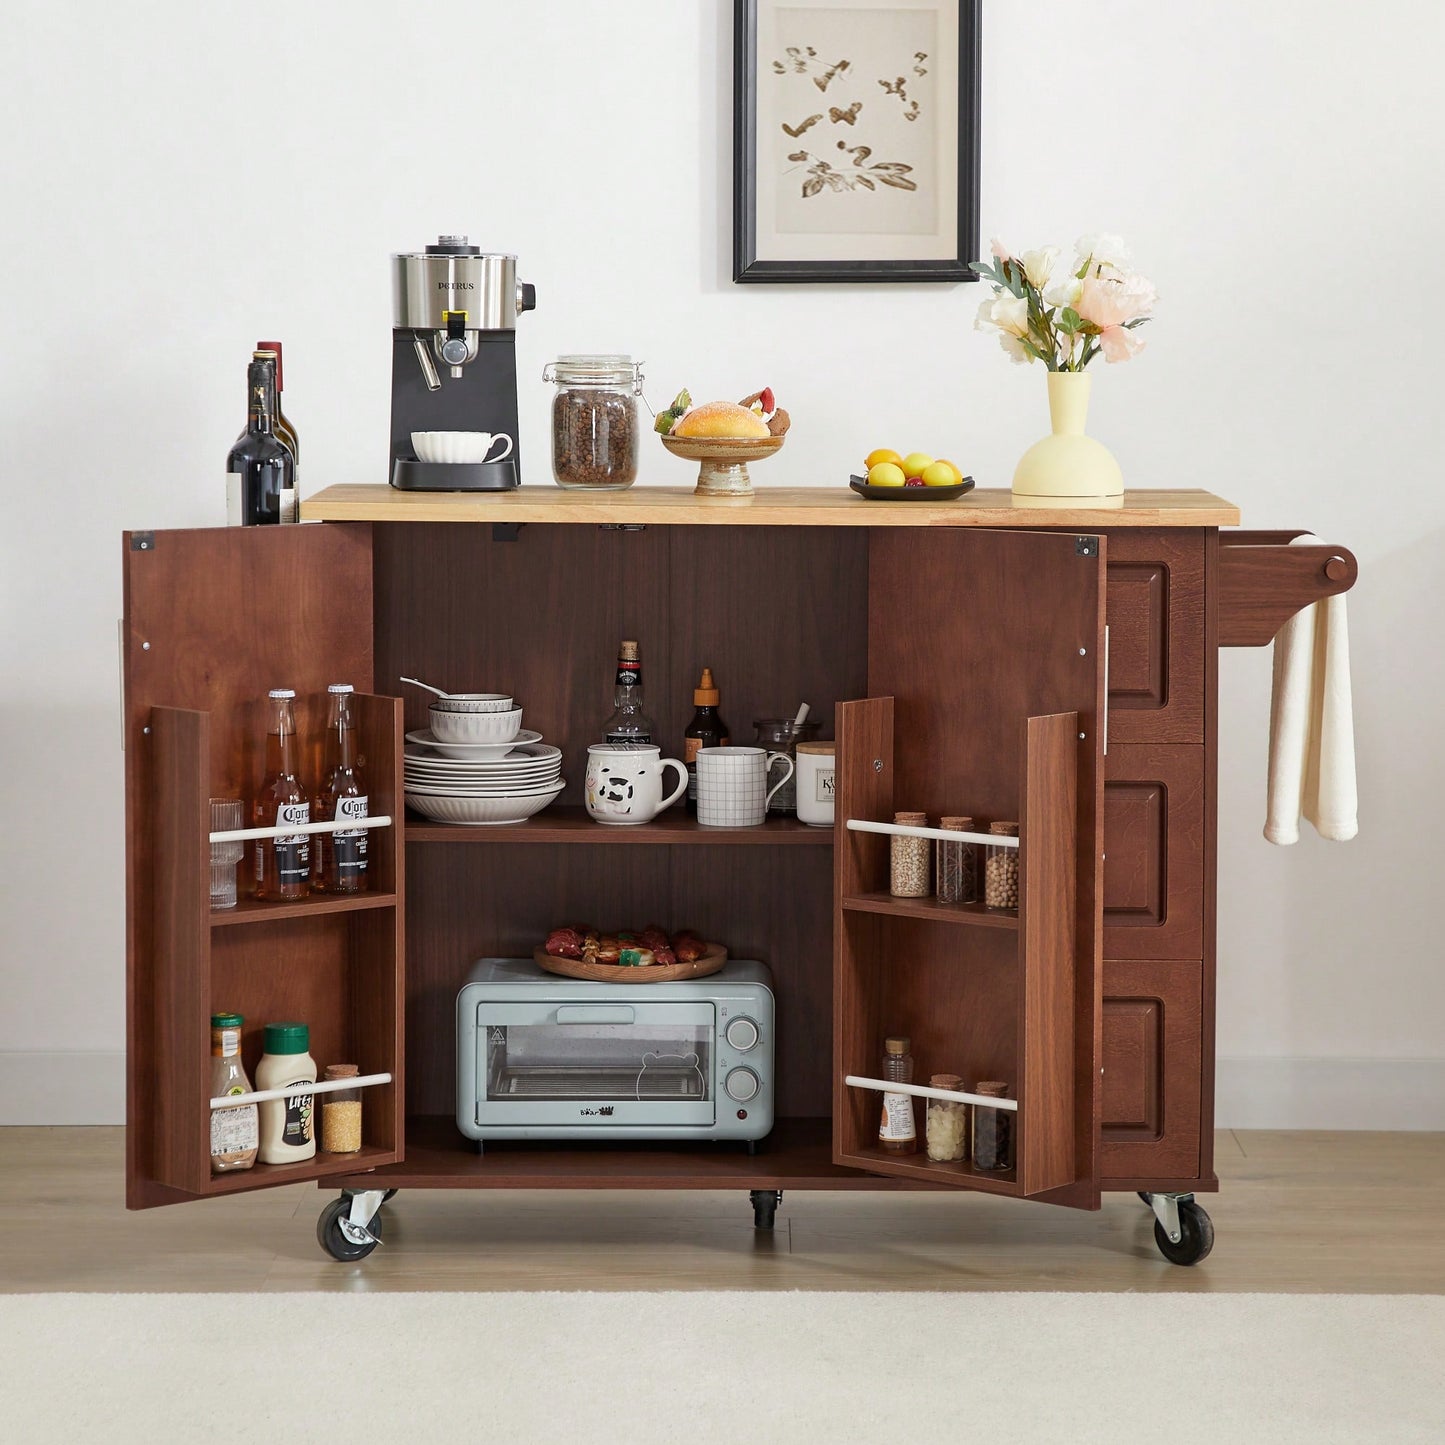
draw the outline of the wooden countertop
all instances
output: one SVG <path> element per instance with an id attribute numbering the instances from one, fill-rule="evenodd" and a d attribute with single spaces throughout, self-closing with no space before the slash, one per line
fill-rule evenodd
<path id="1" fill-rule="evenodd" d="M 1007 489 L 980 489 L 945 503 L 868 501 L 844 487 L 781 488 L 762 483 L 753 498 L 738 500 L 695 497 L 690 487 L 639 486 L 615 492 L 566 491 L 551 485 L 525 486 L 508 493 L 405 493 L 384 485 L 334 485 L 301 502 L 301 520 L 395 522 L 484 522 L 667 525 L 925 526 L 1113 528 L 1124 527 L 1230 527 L 1240 523 L 1239 508 L 1203 490 L 1131 490 L 1111 503 L 1075 504 L 1048 499 L 1015 498 Z"/>

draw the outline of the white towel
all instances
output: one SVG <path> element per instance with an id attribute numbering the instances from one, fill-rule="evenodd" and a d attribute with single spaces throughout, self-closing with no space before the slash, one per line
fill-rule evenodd
<path id="1" fill-rule="evenodd" d="M 1346 602 L 1345 594 L 1332 595 L 1306 607 L 1284 624 L 1274 641 L 1267 817 L 1263 835 L 1273 844 L 1288 845 L 1298 841 L 1301 814 L 1328 840 L 1345 841 L 1357 835 L 1357 796 Z M 1318 539 L 1306 536 L 1295 540 L 1315 545 Z"/>

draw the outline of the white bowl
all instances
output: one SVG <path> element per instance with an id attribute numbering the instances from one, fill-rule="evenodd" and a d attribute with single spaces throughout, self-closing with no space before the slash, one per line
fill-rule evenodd
<path id="1" fill-rule="evenodd" d="M 514 741 L 520 729 L 523 709 L 517 708 L 503 712 L 475 713 L 442 712 L 435 704 L 430 707 L 431 731 L 439 741 L 447 743 L 505 743 Z"/>
<path id="2" fill-rule="evenodd" d="M 471 744 L 442 743 L 429 729 L 406 733 L 406 741 L 425 752 L 408 751 L 407 756 L 425 760 L 439 760 L 443 758 L 461 761 L 485 761 L 505 758 L 509 753 L 525 744 L 540 742 L 542 735 L 534 731 L 520 730 L 512 740 L 499 743 Z"/>
<path id="3" fill-rule="evenodd" d="M 560 779 L 554 786 L 536 795 L 499 798 L 450 798 L 406 792 L 406 803 L 417 812 L 436 821 L 474 826 L 501 825 L 520 822 L 545 808 L 563 789 L 565 785 Z"/>
<path id="4" fill-rule="evenodd" d="M 513 710 L 513 700 L 511 696 L 498 693 L 460 693 L 451 695 L 444 699 L 440 699 L 429 705 L 435 709 L 451 713 L 492 713 Z"/>
<path id="5" fill-rule="evenodd" d="M 496 438 L 494 434 L 483 432 L 461 431 L 419 431 L 410 433 L 412 444 L 419 460 L 428 463 L 461 464 L 485 462 Z"/>

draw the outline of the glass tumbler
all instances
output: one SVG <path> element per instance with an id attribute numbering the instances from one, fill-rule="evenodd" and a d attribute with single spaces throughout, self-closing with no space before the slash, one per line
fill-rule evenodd
<path id="1" fill-rule="evenodd" d="M 237 904 L 237 866 L 246 851 L 243 841 L 230 842 L 213 842 L 210 846 L 210 907 L 216 911 L 234 908 Z M 244 827 L 243 815 L 244 807 L 242 799 L 210 798 L 210 829 L 212 833 L 239 830 Z"/>

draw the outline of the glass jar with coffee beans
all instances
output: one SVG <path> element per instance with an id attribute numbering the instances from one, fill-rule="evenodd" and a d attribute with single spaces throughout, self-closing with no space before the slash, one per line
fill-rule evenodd
<path id="1" fill-rule="evenodd" d="M 640 439 L 637 398 L 642 388 L 641 368 L 627 355 L 561 355 L 544 369 L 543 378 L 557 386 L 552 409 L 552 456 L 555 481 L 565 489 L 592 490 L 620 490 L 631 486 L 637 477 Z"/>

